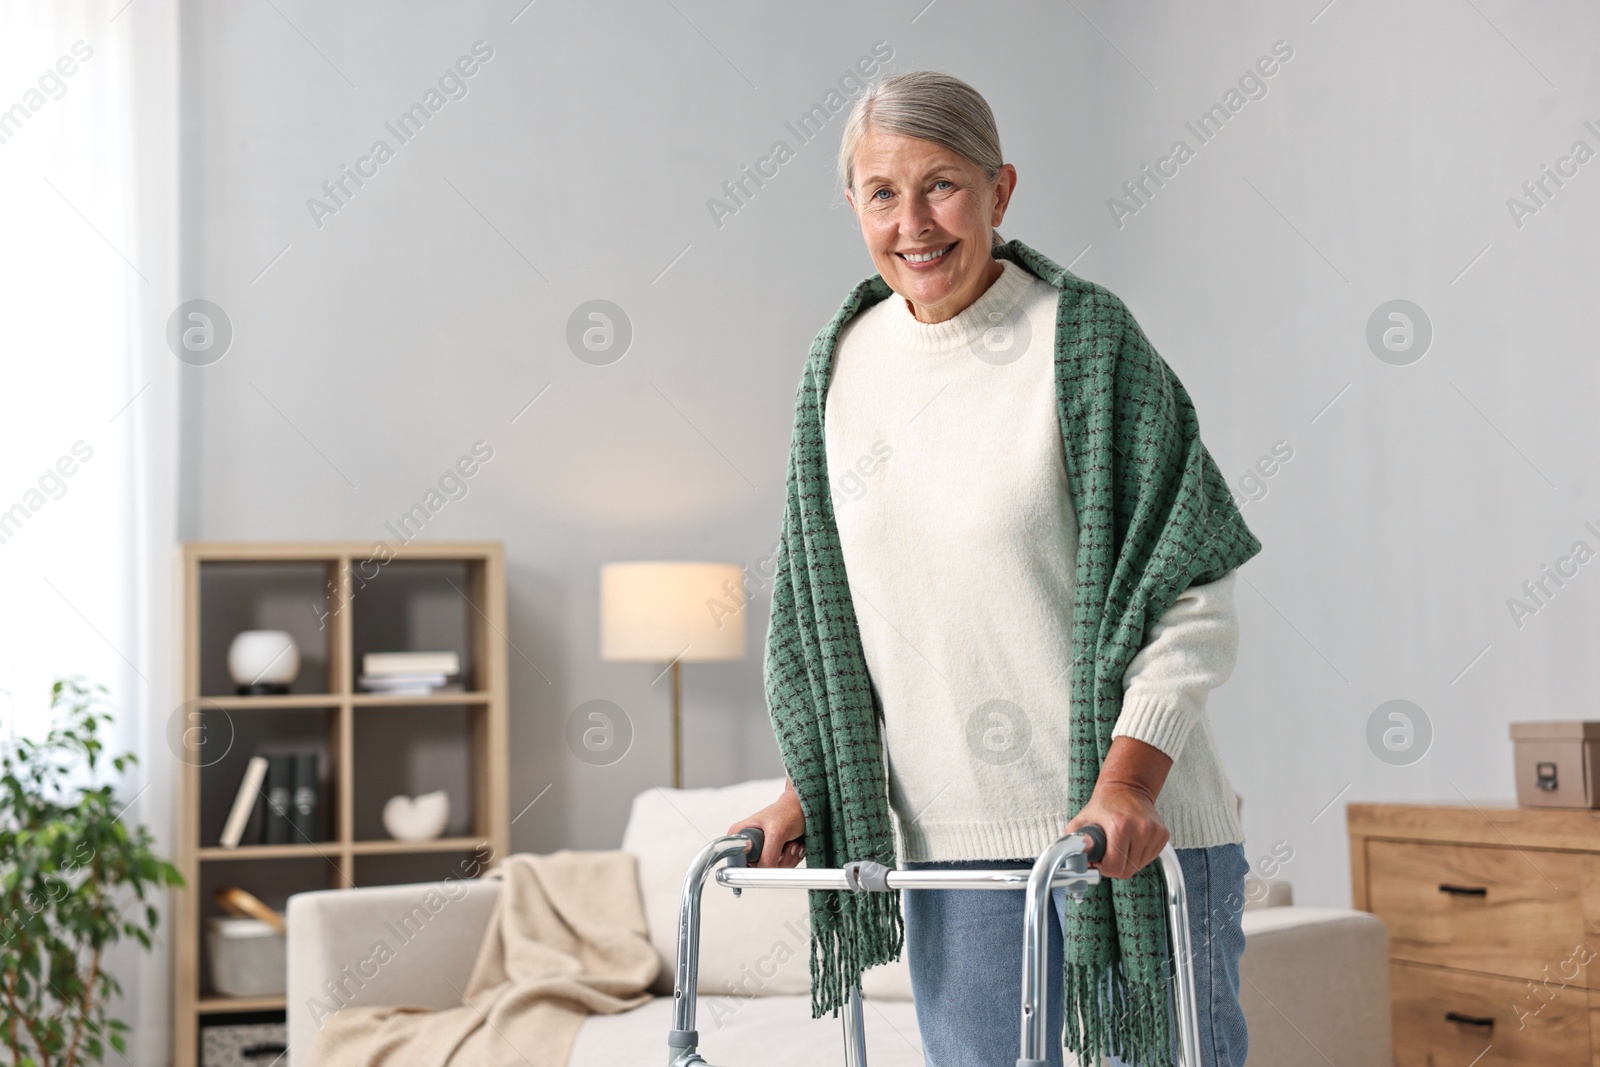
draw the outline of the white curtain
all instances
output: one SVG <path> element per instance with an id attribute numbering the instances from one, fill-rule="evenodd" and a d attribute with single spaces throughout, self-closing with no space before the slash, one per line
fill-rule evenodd
<path id="1" fill-rule="evenodd" d="M 48 727 L 49 686 L 56 676 L 79 673 L 107 686 L 117 719 L 108 747 L 137 753 L 140 763 L 119 785 L 127 822 L 148 824 L 171 856 L 174 765 L 164 739 L 164 722 L 176 702 L 173 631 L 179 362 L 165 347 L 164 321 L 180 299 L 177 263 L 177 5 L 171 0 L 39 3 L 0 1 L 0 247 L 0 687 L 0 731 L 38 736 Z M 164 904 L 157 952 L 126 946 L 107 961 L 127 993 L 111 1012 L 134 1028 L 128 1059 L 141 1065 L 168 1062 L 168 915 Z"/>

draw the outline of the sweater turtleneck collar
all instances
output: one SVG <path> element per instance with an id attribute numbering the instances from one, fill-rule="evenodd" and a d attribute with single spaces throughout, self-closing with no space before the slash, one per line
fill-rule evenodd
<path id="1" fill-rule="evenodd" d="M 952 318 L 936 323 L 924 323 L 915 318 L 905 298 L 894 292 L 887 301 L 889 325 L 896 340 L 908 349 L 928 353 L 939 353 L 962 349 L 972 344 L 988 328 L 1013 309 L 1023 297 L 1035 279 L 1028 271 L 1007 259 L 997 259 L 1003 272 L 973 303 Z"/>

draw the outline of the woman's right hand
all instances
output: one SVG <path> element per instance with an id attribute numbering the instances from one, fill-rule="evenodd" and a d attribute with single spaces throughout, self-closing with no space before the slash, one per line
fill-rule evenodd
<path id="1" fill-rule="evenodd" d="M 761 857 L 750 857 L 747 862 L 750 867 L 795 867 L 805 856 L 804 839 L 806 827 L 804 813 L 797 794 L 790 788 L 786 788 L 777 800 L 749 817 L 737 821 L 728 828 L 727 834 L 731 835 L 746 827 L 759 826 L 766 836 Z"/>

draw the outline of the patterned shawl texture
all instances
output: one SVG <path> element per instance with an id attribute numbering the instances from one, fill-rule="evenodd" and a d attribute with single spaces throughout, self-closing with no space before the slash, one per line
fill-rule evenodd
<path id="1" fill-rule="evenodd" d="M 1079 523 L 1071 637 L 1068 797 L 1075 811 L 1089 802 L 1122 707 L 1122 677 L 1155 622 L 1189 586 L 1216 580 L 1260 551 L 1214 461 L 1200 440 L 1198 419 L 1185 388 L 1153 348 L 1122 301 L 1103 287 L 1079 278 L 1015 239 L 992 250 L 1058 288 L 1054 372 L 1069 490 Z M 858 858 L 896 865 L 878 715 L 850 596 L 829 492 L 823 424 L 826 391 L 838 335 L 852 316 L 893 293 L 879 275 L 857 285 L 811 347 L 798 392 L 765 663 L 765 690 L 779 748 L 806 815 L 807 866 L 832 868 Z M 1131 879 L 1108 880 L 1068 912 L 1063 974 L 1065 1045 L 1083 1057 L 1113 1053 L 1125 1060 L 1158 1066 L 1170 1063 L 1172 1035 L 1168 996 L 1170 966 L 1159 865 L 1153 863 Z M 845 987 L 859 983 L 862 970 L 899 958 L 904 936 L 898 894 L 810 892 L 812 1016 L 842 1007 Z"/>

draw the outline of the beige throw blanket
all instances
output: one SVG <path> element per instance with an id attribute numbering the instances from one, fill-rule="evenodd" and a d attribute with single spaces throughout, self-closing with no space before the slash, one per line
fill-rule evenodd
<path id="1" fill-rule="evenodd" d="M 649 941 L 633 855 L 625 851 L 558 851 L 547 855 L 513 854 L 486 876 L 505 879 L 460 1007 L 436 1012 L 415 1007 L 347 1007 L 327 1019 L 310 1049 L 310 1067 L 565 1067 L 586 1014 L 611 1014 L 638 1007 L 650 999 L 647 989 L 660 970 L 660 960 Z"/>

